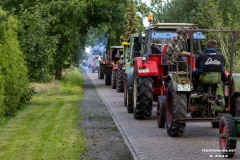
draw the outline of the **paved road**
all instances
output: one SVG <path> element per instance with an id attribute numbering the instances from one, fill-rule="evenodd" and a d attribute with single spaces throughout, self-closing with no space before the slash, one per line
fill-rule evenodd
<path id="1" fill-rule="evenodd" d="M 98 73 L 91 73 L 89 70 L 88 74 L 90 78 L 96 87 L 98 93 L 102 98 L 109 110 L 115 122 L 123 136 L 135 159 L 146 160 L 191 160 L 195 159 L 199 160 L 206 159 L 220 159 L 215 157 L 221 155 L 216 152 L 219 148 L 218 133 L 218 129 L 214 129 L 211 127 L 211 123 L 187 123 L 186 127 L 185 132 L 182 136 L 173 138 L 168 136 L 166 129 L 161 129 L 157 127 L 156 118 L 156 104 L 154 104 L 153 117 L 149 120 L 135 120 L 132 114 L 128 113 L 123 100 L 123 93 L 118 93 L 115 89 L 111 89 L 111 86 L 106 86 L 103 80 L 98 79 Z M 233 159 L 240 159 L 240 142 L 237 147 L 236 153 Z M 207 151 L 209 149 L 213 150 L 213 152 Z"/>

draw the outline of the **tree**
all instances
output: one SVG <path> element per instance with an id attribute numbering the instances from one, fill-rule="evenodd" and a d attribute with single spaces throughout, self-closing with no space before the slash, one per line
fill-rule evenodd
<path id="1" fill-rule="evenodd" d="M 131 0 L 127 3 L 129 3 L 129 6 L 127 10 L 126 21 L 124 33 L 124 41 L 126 41 L 131 34 L 136 32 L 140 30 L 138 29 L 140 25 L 137 23 L 139 23 L 138 18 L 136 12 L 137 11 L 135 5 L 134 1 L 132 0 Z"/>
<path id="2" fill-rule="evenodd" d="M 20 48 L 18 37 L 18 33 L 22 26 L 20 22 L 17 18 L 10 14 L 4 11 L 0 8 L 0 69 L 1 67 L 0 74 L 0 116 L 5 115 L 12 115 L 20 106 L 20 104 L 28 100 L 31 95 L 29 92 L 29 83 L 27 73 L 27 69 L 26 64 L 24 58 L 25 58 Z"/>

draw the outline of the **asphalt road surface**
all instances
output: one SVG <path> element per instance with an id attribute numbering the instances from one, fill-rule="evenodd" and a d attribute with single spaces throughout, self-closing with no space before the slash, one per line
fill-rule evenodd
<path id="1" fill-rule="evenodd" d="M 104 79 L 98 79 L 98 73 L 92 73 L 86 69 L 88 75 L 92 81 L 95 86 L 98 93 L 101 97 L 107 107 L 113 118 L 116 124 L 131 152 L 134 158 L 134 159 L 147 160 L 191 160 L 195 159 L 199 160 L 208 159 L 224 159 L 219 152 L 218 129 L 212 128 L 211 122 L 201 123 L 187 123 L 184 134 L 178 137 L 170 137 L 168 136 L 166 128 L 158 128 L 156 120 L 156 103 L 154 103 L 153 110 L 153 117 L 149 120 L 138 120 L 134 119 L 133 114 L 127 112 L 127 108 L 124 106 L 123 93 L 116 92 L 116 89 L 111 89 L 111 86 L 106 86 Z M 240 143 L 238 143 L 235 155 L 233 159 L 240 159 Z"/>

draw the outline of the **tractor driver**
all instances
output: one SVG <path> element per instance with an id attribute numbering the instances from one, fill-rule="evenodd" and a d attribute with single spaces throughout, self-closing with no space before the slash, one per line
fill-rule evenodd
<path id="1" fill-rule="evenodd" d="M 151 46 L 151 50 L 152 54 L 161 54 L 161 47 L 158 45 L 160 45 L 160 41 L 157 39 L 155 39 Z"/>
<path id="2" fill-rule="evenodd" d="M 118 61 L 120 59 L 118 51 L 118 49 L 114 48 L 114 50 L 112 52 L 112 60 L 114 61 Z"/>
<path id="3" fill-rule="evenodd" d="M 208 40 L 206 44 L 206 50 L 197 57 L 196 58 L 196 67 L 197 69 L 193 71 L 193 80 L 194 90 L 196 90 L 200 74 L 206 72 L 220 72 L 222 75 L 222 79 L 223 83 L 226 83 L 227 81 L 227 77 L 225 73 L 225 61 L 224 57 L 221 52 L 219 52 L 215 49 L 217 48 L 217 44 L 216 40 Z"/>
<path id="4" fill-rule="evenodd" d="M 176 28 L 177 36 L 172 37 L 168 45 L 167 54 L 168 55 L 167 58 L 169 63 L 172 64 L 177 61 L 187 61 L 183 58 L 187 58 L 181 56 L 190 56 L 190 52 L 187 52 L 187 44 L 188 36 L 186 30 L 183 28 Z M 186 64 L 187 63 L 181 63 L 180 67 L 179 65 L 179 70 L 185 71 L 187 67 Z M 194 62 L 193 63 L 194 65 Z"/>

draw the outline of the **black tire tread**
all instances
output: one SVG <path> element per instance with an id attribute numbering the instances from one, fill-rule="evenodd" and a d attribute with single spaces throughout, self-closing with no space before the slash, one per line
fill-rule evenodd
<path id="1" fill-rule="evenodd" d="M 111 85 L 111 80 L 112 68 L 110 67 L 106 67 L 105 80 L 105 85 Z"/>
<path id="2" fill-rule="evenodd" d="M 117 75 L 117 70 L 112 70 L 112 77 L 111 80 L 112 78 L 111 86 L 112 84 L 112 89 L 116 89 L 116 85 Z"/>
<path id="3" fill-rule="evenodd" d="M 152 110 L 153 94 L 153 79 L 150 77 L 140 77 L 138 78 L 137 91 L 137 96 L 136 98 L 137 104 L 135 108 L 134 115 L 135 118 L 140 119 L 147 119 L 151 117 L 152 113 L 151 114 Z"/>
<path id="4" fill-rule="evenodd" d="M 167 126 L 167 131 L 169 136 L 174 137 L 178 136 L 178 135 L 183 133 L 185 130 L 186 123 L 181 123 L 180 124 L 179 119 L 186 118 L 187 112 L 187 101 L 186 94 L 184 93 L 179 92 L 175 92 L 173 86 L 172 82 L 171 81 L 168 85 L 168 93 L 169 91 L 171 95 L 172 93 L 172 100 L 173 98 L 172 107 L 173 111 L 172 112 L 172 118 L 173 116 L 172 124 L 171 126 Z M 168 102 L 168 97 L 167 100 Z"/>
<path id="5" fill-rule="evenodd" d="M 116 85 L 117 89 L 118 92 L 123 92 L 124 90 L 124 69 L 123 71 L 122 66 L 119 66 L 117 72 L 117 87 Z"/>
<path id="6" fill-rule="evenodd" d="M 133 113 L 133 95 L 128 93 L 127 99 L 128 97 L 128 102 L 127 107 L 128 113 Z"/>
<path id="7" fill-rule="evenodd" d="M 236 127 L 234 122 L 233 119 L 232 115 L 228 114 L 225 114 L 225 115 L 221 117 L 220 124 L 220 126 L 222 122 L 223 123 L 227 126 L 227 130 L 229 137 L 235 137 L 236 135 Z M 231 150 L 236 149 L 236 144 L 237 144 L 236 140 L 227 140 L 227 144 L 226 148 L 227 150 Z M 233 157 L 235 152 L 222 152 L 223 155 L 228 155 L 228 158 L 232 158 Z M 220 147 L 222 150 L 221 146 L 220 144 Z"/>
<path id="8" fill-rule="evenodd" d="M 98 70 L 99 75 L 99 79 L 104 79 L 104 65 L 100 65 L 99 68 L 99 72 Z"/>
<path id="9" fill-rule="evenodd" d="M 158 100 L 158 105 L 157 109 L 160 110 L 160 116 L 161 117 L 157 117 L 157 123 L 158 127 L 160 128 L 164 128 L 165 126 L 166 118 L 165 113 L 166 115 L 165 111 L 166 112 L 165 108 L 166 104 L 166 97 L 162 97 L 162 100 Z M 158 120 L 158 118 L 159 118 L 161 119 Z M 159 116 L 158 114 L 157 116 Z"/>

